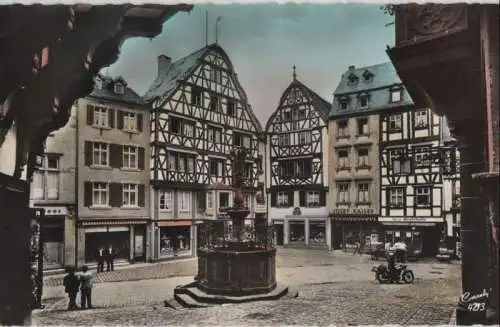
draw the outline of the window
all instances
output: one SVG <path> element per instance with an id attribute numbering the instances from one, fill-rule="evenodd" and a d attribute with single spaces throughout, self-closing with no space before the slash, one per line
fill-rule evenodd
<path id="1" fill-rule="evenodd" d="M 198 106 L 202 106 L 203 105 L 202 100 L 202 92 L 200 88 L 193 86 L 191 89 L 191 104 Z"/>
<path id="2" fill-rule="evenodd" d="M 281 160 L 279 163 L 279 173 L 280 177 L 284 178 L 297 177 L 310 177 L 312 174 L 312 159 L 290 159 L 286 160 Z"/>
<path id="3" fill-rule="evenodd" d="M 368 105 L 368 97 L 365 95 L 361 96 L 360 96 L 359 100 L 360 108 L 366 108 Z"/>
<path id="4" fill-rule="evenodd" d="M 288 193 L 284 192 L 278 192 L 277 195 L 277 205 L 280 207 L 284 207 L 288 206 Z"/>
<path id="5" fill-rule="evenodd" d="M 357 120 L 357 128 L 358 126 L 357 135 L 359 136 L 363 135 L 367 135 L 369 134 L 368 125 L 368 119 L 366 118 L 361 118 Z"/>
<path id="6" fill-rule="evenodd" d="M 123 146 L 122 155 L 122 161 L 123 159 L 122 167 L 125 168 L 137 169 L 138 167 L 138 148 L 134 146 Z"/>
<path id="7" fill-rule="evenodd" d="M 249 208 L 251 208 L 251 195 L 249 193 L 245 193 L 243 194 L 244 202 L 244 207 Z"/>
<path id="8" fill-rule="evenodd" d="M 426 207 L 431 206 L 431 196 L 430 191 L 431 191 L 430 187 L 415 187 L 415 202 L 416 206 Z"/>
<path id="9" fill-rule="evenodd" d="M 299 119 L 302 120 L 306 119 L 307 115 L 306 109 L 300 109 L 299 112 Z"/>
<path id="10" fill-rule="evenodd" d="M 223 161 L 219 159 L 210 159 L 209 162 L 210 163 L 209 168 L 209 172 L 211 176 L 215 176 L 219 177 L 223 176 Z"/>
<path id="11" fill-rule="evenodd" d="M 429 146 L 422 146 L 420 147 L 415 147 L 414 150 L 414 158 L 413 156 L 414 163 L 414 167 L 417 168 L 423 167 L 427 167 L 431 166 L 431 157 L 430 159 L 431 147 Z"/>
<path id="12" fill-rule="evenodd" d="M 400 114 L 396 114 L 394 115 L 390 115 L 389 118 L 389 130 L 401 130 L 402 126 L 402 118 Z"/>
<path id="13" fill-rule="evenodd" d="M 135 113 L 125 112 L 123 114 L 123 129 L 127 131 L 136 131 L 137 129 L 137 117 Z"/>
<path id="14" fill-rule="evenodd" d="M 233 145 L 236 146 L 242 146 L 243 144 L 243 136 L 239 133 L 234 132 L 233 135 Z"/>
<path id="15" fill-rule="evenodd" d="M 228 99 L 227 102 L 227 115 L 235 117 L 235 102 L 232 100 Z"/>
<path id="16" fill-rule="evenodd" d="M 182 126 L 181 119 L 171 116 L 169 118 L 169 130 L 171 133 L 180 134 Z"/>
<path id="17" fill-rule="evenodd" d="M 222 82 L 222 71 L 219 69 L 215 67 L 213 67 L 210 71 L 210 76 L 211 80 L 217 83 L 221 84 Z"/>
<path id="18" fill-rule="evenodd" d="M 97 127 L 108 127 L 108 110 L 103 107 L 99 107 L 95 106 L 93 112 L 93 125 Z"/>
<path id="19" fill-rule="evenodd" d="M 253 164 L 251 163 L 245 163 L 244 168 L 244 178 L 247 179 L 251 179 L 253 174 Z"/>
<path id="20" fill-rule="evenodd" d="M 341 100 L 340 103 L 340 108 L 343 110 L 347 110 L 348 108 L 348 102 L 345 100 Z"/>
<path id="21" fill-rule="evenodd" d="M 369 184 L 367 183 L 358 183 L 358 190 L 357 199 L 358 203 L 369 203 L 369 193 L 368 188 L 369 190 Z"/>
<path id="22" fill-rule="evenodd" d="M 343 149 L 338 151 L 338 167 L 342 169 L 349 168 L 349 154 L 347 149 Z"/>
<path id="23" fill-rule="evenodd" d="M 286 110 L 284 110 L 283 113 L 283 117 L 284 121 L 291 121 L 292 119 L 292 114 L 290 109 Z"/>
<path id="24" fill-rule="evenodd" d="M 369 166 L 368 156 L 369 150 L 366 148 L 359 148 L 357 151 L 358 156 L 357 165 L 358 168 L 368 168 Z"/>
<path id="25" fill-rule="evenodd" d="M 404 192 L 403 188 L 390 188 L 389 191 L 389 201 L 390 207 L 395 208 L 399 208 L 403 207 L 404 203 Z"/>
<path id="26" fill-rule="evenodd" d="M 320 195 L 318 191 L 308 191 L 307 194 L 306 198 L 307 206 L 310 207 L 319 206 L 320 204 Z"/>
<path id="27" fill-rule="evenodd" d="M 183 126 L 183 132 L 184 136 L 189 137 L 194 137 L 194 129 L 195 129 L 193 124 L 188 123 L 184 123 Z"/>
<path id="28" fill-rule="evenodd" d="M 101 183 L 97 182 L 92 184 L 92 191 L 93 197 L 92 206 L 98 206 L 105 207 L 109 206 L 109 184 L 105 183 Z"/>
<path id="29" fill-rule="evenodd" d="M 34 172 L 30 199 L 42 199 L 55 200 L 59 198 L 59 177 L 60 173 L 59 168 L 59 156 L 47 154 L 42 157 L 42 165 Z"/>
<path id="30" fill-rule="evenodd" d="M 123 84 L 119 83 L 116 83 L 114 86 L 114 90 L 115 94 L 119 94 L 120 95 L 124 94 L 124 88 Z"/>
<path id="31" fill-rule="evenodd" d="M 348 203 L 349 201 L 349 184 L 347 183 L 339 183 L 337 186 L 337 202 L 342 203 Z"/>
<path id="32" fill-rule="evenodd" d="M 209 127 L 207 128 L 208 132 L 208 141 L 217 143 L 221 143 L 221 137 L 222 133 L 221 129 L 216 128 L 212 127 Z"/>
<path id="33" fill-rule="evenodd" d="M 228 208 L 229 206 L 229 193 L 227 192 L 220 192 L 219 195 L 219 208 Z"/>
<path id="34" fill-rule="evenodd" d="M 209 109 L 212 111 L 218 111 L 219 109 L 219 97 L 216 95 L 211 95 L 210 98 Z"/>
<path id="35" fill-rule="evenodd" d="M 194 164 L 195 160 L 194 157 L 190 156 L 187 159 L 187 171 L 191 173 L 193 173 L 195 169 L 194 168 Z"/>
<path id="36" fill-rule="evenodd" d="M 208 193 L 207 191 L 207 209 L 212 209 L 213 207 L 213 192 L 209 191 Z"/>
<path id="37" fill-rule="evenodd" d="M 172 211 L 173 207 L 173 192 L 171 191 L 159 191 L 159 210 L 164 211 Z"/>
<path id="38" fill-rule="evenodd" d="M 138 188 L 137 184 L 123 184 L 122 187 L 122 201 L 123 207 L 137 207 L 138 205 L 137 200 L 138 202 Z"/>
<path id="39" fill-rule="evenodd" d="M 299 144 L 301 144 L 302 145 L 311 143 L 311 132 L 309 131 L 305 131 L 307 132 L 299 132 Z"/>
<path id="40" fill-rule="evenodd" d="M 96 142 L 94 143 L 93 144 L 93 151 L 92 164 L 96 166 L 102 166 L 107 167 L 109 164 L 109 145 L 105 143 L 100 143 Z"/>
<path id="41" fill-rule="evenodd" d="M 400 160 L 401 157 L 403 153 L 403 149 L 399 148 L 398 148 L 389 149 L 387 153 L 387 164 L 393 166 L 395 160 Z"/>
<path id="42" fill-rule="evenodd" d="M 428 114 L 427 110 L 419 110 L 414 112 L 415 126 L 416 129 L 424 129 L 428 127 Z"/>
<path id="43" fill-rule="evenodd" d="M 178 156 L 178 165 L 177 170 L 179 171 L 183 171 L 181 172 L 185 171 L 185 160 L 184 155 L 180 154 Z"/>
<path id="44" fill-rule="evenodd" d="M 337 122 L 337 137 L 340 138 L 344 138 L 348 137 L 348 121 L 346 120 L 342 120 Z"/>
<path id="45" fill-rule="evenodd" d="M 402 97 L 402 91 L 400 90 L 394 90 L 390 91 L 390 101 L 391 103 L 400 102 Z"/>
<path id="46" fill-rule="evenodd" d="M 172 153 L 168 153 L 167 158 L 168 158 L 167 167 L 168 170 L 175 170 L 176 168 L 176 158 L 174 154 Z"/>
<path id="47" fill-rule="evenodd" d="M 288 134 L 280 134 L 279 137 L 279 145 L 282 146 L 288 146 L 290 143 L 290 135 Z"/>
<path id="48" fill-rule="evenodd" d="M 191 198 L 191 194 L 190 192 L 182 191 L 178 194 L 179 198 L 178 203 L 179 201 L 179 211 L 182 212 L 188 212 L 190 211 L 191 203 L 190 205 Z"/>

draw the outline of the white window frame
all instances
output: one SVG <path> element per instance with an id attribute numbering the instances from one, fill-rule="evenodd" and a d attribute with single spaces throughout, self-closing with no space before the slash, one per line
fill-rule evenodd
<path id="1" fill-rule="evenodd" d="M 191 192 L 187 191 L 179 191 L 178 194 L 178 204 L 179 212 L 190 212 L 191 210 Z"/>
<path id="2" fill-rule="evenodd" d="M 110 165 L 110 146 L 108 143 L 100 142 L 93 142 L 92 145 L 92 166 L 101 167 L 109 167 Z M 102 159 L 105 158 L 105 160 Z"/>
<path id="3" fill-rule="evenodd" d="M 399 187 L 389 188 L 389 201 L 390 207 L 395 208 L 402 208 L 404 205 L 404 192 L 403 188 Z"/>
<path id="4" fill-rule="evenodd" d="M 102 128 L 104 127 L 105 128 L 109 127 L 109 111 L 107 108 L 100 106 L 94 106 L 93 111 L 93 126 Z"/>
<path id="5" fill-rule="evenodd" d="M 348 183 L 338 183 L 337 186 L 337 194 L 338 194 L 337 198 L 337 202 L 342 203 L 348 203 L 350 202 L 350 198 L 349 194 L 350 190 L 350 184 Z"/>
<path id="6" fill-rule="evenodd" d="M 349 161 L 350 154 L 348 149 L 341 149 L 337 151 L 338 163 L 338 168 L 344 169 L 350 167 L 349 163 L 350 159 Z M 341 150 L 343 153 L 343 151 L 347 152 L 347 156 L 345 157 L 341 157 L 340 154 Z"/>
<path id="7" fill-rule="evenodd" d="M 184 156 L 183 155 L 179 155 L 177 159 L 178 160 L 177 164 L 178 164 L 177 170 L 183 172 L 185 172 L 187 167 L 186 166 L 186 161 Z"/>
<path id="8" fill-rule="evenodd" d="M 418 110 L 414 112 L 414 116 L 415 128 L 419 128 L 424 129 L 428 127 L 429 125 L 429 114 L 427 110 Z"/>
<path id="9" fill-rule="evenodd" d="M 101 182 L 93 182 L 92 185 L 92 207 L 109 207 L 110 205 L 109 200 L 110 202 L 110 196 L 109 183 Z M 100 201 L 99 202 L 100 203 L 96 203 L 95 198 L 96 200 L 96 193 Z"/>
<path id="10" fill-rule="evenodd" d="M 357 119 L 358 129 L 358 136 L 370 135 L 369 134 L 369 122 L 367 118 L 359 118 L 361 119 Z M 359 133 L 359 132 L 361 128 L 361 133 Z"/>
<path id="11" fill-rule="evenodd" d="M 282 133 L 284 134 L 279 134 L 279 145 L 282 146 L 286 146 L 290 145 L 290 135 L 287 133 Z"/>
<path id="12" fill-rule="evenodd" d="M 207 197 L 206 196 L 207 209 L 208 209 L 212 210 L 214 207 L 214 201 L 213 193 L 212 191 L 208 191 L 206 195 Z"/>
<path id="13" fill-rule="evenodd" d="M 388 129 L 391 130 L 401 130 L 402 128 L 402 115 L 400 114 L 394 114 L 389 116 L 388 125 L 389 123 Z M 395 127 L 392 127 L 393 122 Z"/>
<path id="14" fill-rule="evenodd" d="M 414 187 L 414 200 L 415 206 L 420 207 L 428 207 L 432 206 L 431 187 Z M 427 203 L 419 203 L 419 196 L 422 196 L 427 198 Z"/>
<path id="15" fill-rule="evenodd" d="M 120 83 L 115 83 L 114 86 L 114 93 L 116 94 L 123 95 L 124 93 L 124 85 Z"/>
<path id="16" fill-rule="evenodd" d="M 369 104 L 369 99 L 367 95 L 362 95 L 364 96 L 360 96 L 358 100 L 359 100 L 359 108 L 367 108 Z M 363 101 L 365 101 L 365 103 L 363 106 Z"/>
<path id="17" fill-rule="evenodd" d="M 396 90 L 391 90 L 390 93 L 390 102 L 392 103 L 396 103 L 401 101 L 402 99 L 402 90 L 398 89 Z"/>
<path id="18" fill-rule="evenodd" d="M 244 203 L 244 207 L 251 209 L 251 195 L 248 193 L 244 193 L 243 195 Z"/>
<path id="19" fill-rule="evenodd" d="M 137 114 L 132 112 L 123 112 L 123 130 L 132 132 L 136 132 L 137 130 Z"/>
<path id="20" fill-rule="evenodd" d="M 286 192 L 277 192 L 277 197 L 276 202 L 277 200 L 277 206 L 280 207 L 286 207 L 289 205 L 288 200 L 288 193 Z"/>
<path id="21" fill-rule="evenodd" d="M 370 187 L 369 183 L 365 182 L 361 182 L 357 184 L 357 191 L 358 191 L 357 195 L 357 199 L 358 203 L 369 203 L 370 201 L 370 196 L 369 191 Z"/>
<path id="22" fill-rule="evenodd" d="M 345 121 L 338 121 L 337 124 L 337 138 L 344 138 L 349 136 L 349 123 Z M 341 123 L 345 123 L 344 122 L 348 123 L 344 126 L 341 126 Z"/>
<path id="23" fill-rule="evenodd" d="M 193 173 L 195 170 L 195 158 L 191 156 L 188 156 L 187 159 L 187 163 L 186 161 L 187 167 L 187 171 Z"/>
<path id="24" fill-rule="evenodd" d="M 46 199 L 47 200 L 55 200 L 59 199 L 60 189 L 60 158 L 58 155 L 50 154 L 44 154 L 42 160 L 42 166 L 38 168 L 33 174 L 32 189 L 32 193 L 30 194 L 30 198 L 38 200 Z M 55 189 L 51 189 L 49 186 L 49 177 L 53 177 L 55 180 Z M 50 159 L 54 159 L 56 164 L 55 167 L 49 167 Z"/>
<path id="25" fill-rule="evenodd" d="M 210 70 L 210 79 L 216 83 L 221 84 L 222 84 L 222 71 L 220 68 L 216 67 L 212 67 Z"/>
<path id="26" fill-rule="evenodd" d="M 128 169 L 138 169 L 138 147 L 131 145 L 123 145 L 122 150 L 122 167 Z"/>
<path id="27" fill-rule="evenodd" d="M 428 167 L 432 165 L 432 161 L 430 157 L 431 152 L 433 147 L 429 146 L 422 146 L 420 147 L 415 147 L 414 152 L 413 160 L 415 169 L 416 168 L 423 168 Z"/>
<path id="28" fill-rule="evenodd" d="M 243 147 L 249 149 L 251 148 L 251 137 L 247 136 L 243 136 Z"/>
<path id="29" fill-rule="evenodd" d="M 159 191 L 158 195 L 159 205 L 159 211 L 164 212 L 172 212 L 173 208 L 173 191 L 171 190 L 161 190 L 163 191 Z"/>
<path id="30" fill-rule="evenodd" d="M 357 167 L 368 167 L 369 165 L 369 149 L 365 148 L 358 148 L 357 151 Z M 367 151 L 366 155 L 362 155 L 359 153 L 363 150 L 365 150 Z"/>
<path id="31" fill-rule="evenodd" d="M 189 137 L 194 137 L 194 133 L 195 127 L 191 124 L 183 124 L 183 132 L 184 136 Z"/>
<path id="32" fill-rule="evenodd" d="M 301 131 L 303 132 L 299 132 L 299 144 L 302 145 L 308 144 L 311 143 L 311 132 L 309 131 Z"/>
<path id="33" fill-rule="evenodd" d="M 134 208 L 138 207 L 138 185 L 133 183 L 123 183 L 122 186 L 122 207 L 126 207 L 124 208 L 130 207 Z"/>
<path id="34" fill-rule="evenodd" d="M 306 203 L 307 207 L 316 207 L 320 206 L 320 192 L 318 191 L 307 191 L 306 196 Z"/>
<path id="35" fill-rule="evenodd" d="M 176 154 L 170 152 L 168 153 L 167 154 L 167 170 L 171 171 L 172 170 L 176 171 Z"/>

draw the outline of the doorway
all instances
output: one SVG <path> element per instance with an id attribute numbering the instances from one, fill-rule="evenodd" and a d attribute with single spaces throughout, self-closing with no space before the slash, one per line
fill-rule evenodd
<path id="1" fill-rule="evenodd" d="M 279 246 L 283 246 L 284 244 L 284 229 L 283 224 L 274 224 L 275 231 L 276 235 L 276 245 Z"/>
<path id="2" fill-rule="evenodd" d="M 331 232 L 332 238 L 332 249 L 336 250 L 341 249 L 342 249 L 343 239 L 343 235 L 342 226 L 338 224 L 332 224 L 332 234 Z"/>

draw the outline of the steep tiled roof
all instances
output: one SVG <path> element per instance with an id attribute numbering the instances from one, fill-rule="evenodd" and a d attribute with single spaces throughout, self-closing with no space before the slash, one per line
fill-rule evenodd
<path id="1" fill-rule="evenodd" d="M 231 61 L 225 51 L 217 44 L 211 44 L 196 51 L 170 64 L 161 71 L 159 71 L 155 79 L 143 97 L 147 103 L 159 98 L 164 100 L 162 102 L 169 100 L 167 99 L 174 94 L 180 82 L 182 82 L 194 73 L 203 58 L 211 51 L 216 51 L 223 56 L 230 67 L 230 70 L 234 72 Z M 255 115 L 251 107 L 248 103 L 248 98 L 243 88 L 236 77 L 235 75 L 233 80 L 234 80 L 244 98 L 244 100 L 247 104 L 247 110 L 252 119 L 255 124 L 258 131 L 262 131 L 262 127 L 259 121 Z"/>
<path id="2" fill-rule="evenodd" d="M 358 68 L 351 67 L 343 74 L 339 83 L 334 93 L 334 98 L 329 115 L 330 118 L 352 114 L 361 113 L 366 113 L 409 105 L 413 105 L 413 101 L 410 95 L 404 87 L 394 67 L 391 62 Z M 390 102 L 390 89 L 399 86 L 403 88 L 402 101 L 393 103 Z M 368 106 L 365 108 L 360 108 L 357 102 L 357 96 L 362 93 L 369 94 Z M 339 99 L 346 96 L 350 97 L 350 106 L 346 109 L 342 109 L 340 105 Z M 372 77 L 367 80 L 363 77 L 367 74 Z M 354 82 L 351 82 L 353 77 Z"/>
<path id="3" fill-rule="evenodd" d="M 91 97 L 117 102 L 127 103 L 137 105 L 141 105 L 145 106 L 146 102 L 132 89 L 128 86 L 126 81 L 121 76 L 114 78 L 107 76 L 99 75 L 95 78 L 100 80 L 101 85 L 96 84 L 93 91 L 88 95 Z M 124 86 L 124 90 L 123 94 L 116 94 L 114 91 L 114 85 L 119 82 Z"/>

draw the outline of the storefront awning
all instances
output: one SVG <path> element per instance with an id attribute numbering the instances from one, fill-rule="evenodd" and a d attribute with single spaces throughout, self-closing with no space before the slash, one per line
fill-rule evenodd
<path id="1" fill-rule="evenodd" d="M 367 217 L 361 216 L 333 216 L 335 217 L 330 216 L 332 222 L 345 222 L 347 223 L 352 222 L 361 223 L 365 222 L 368 223 L 372 223 L 377 222 L 377 217 L 373 216 L 365 216 Z"/>
<path id="2" fill-rule="evenodd" d="M 148 222 L 144 219 L 145 220 L 119 219 L 112 219 L 114 220 L 106 219 L 81 219 L 80 221 L 80 225 L 83 226 L 96 226 L 123 225 L 136 225 L 145 224 Z"/>
<path id="3" fill-rule="evenodd" d="M 160 227 L 169 227 L 186 226 L 190 226 L 192 225 L 192 221 L 190 220 L 170 220 L 168 221 L 160 221 L 156 222 L 157 226 Z"/>

